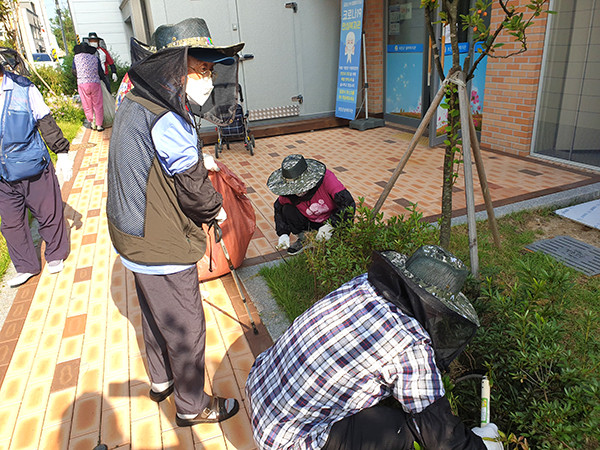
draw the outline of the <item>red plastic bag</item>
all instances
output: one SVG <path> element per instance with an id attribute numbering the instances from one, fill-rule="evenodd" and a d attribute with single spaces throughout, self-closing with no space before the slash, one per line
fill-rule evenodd
<path id="1" fill-rule="evenodd" d="M 220 226 L 222 230 L 224 242 L 234 268 L 238 268 L 243 262 L 247 249 L 256 227 L 255 213 L 251 201 L 246 197 L 247 189 L 242 180 L 236 175 L 223 163 L 216 161 L 220 169 L 218 172 L 209 171 L 209 177 L 215 188 L 223 197 L 223 207 L 227 214 L 227 219 Z M 230 269 L 220 244 L 215 242 L 214 230 L 203 227 L 208 234 L 207 250 L 203 258 L 197 263 L 200 281 L 216 278 L 229 273 Z"/>

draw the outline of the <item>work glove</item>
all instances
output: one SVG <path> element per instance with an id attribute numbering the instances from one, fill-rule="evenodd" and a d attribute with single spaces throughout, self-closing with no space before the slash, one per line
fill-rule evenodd
<path id="1" fill-rule="evenodd" d="M 330 239 L 332 235 L 333 231 L 333 226 L 328 223 L 326 223 L 319 228 L 317 232 L 316 239 L 317 241 L 326 240 L 326 241 Z"/>
<path id="2" fill-rule="evenodd" d="M 284 249 L 284 250 L 288 248 L 290 245 L 290 239 L 288 234 L 284 234 L 279 237 L 277 248 Z"/>
<path id="3" fill-rule="evenodd" d="M 69 157 L 67 153 L 57 153 L 57 159 L 55 167 L 56 172 L 62 174 L 63 181 L 67 182 L 71 179 L 73 170 L 73 163 Z"/>
<path id="4" fill-rule="evenodd" d="M 221 208 L 215 219 L 220 226 L 227 218 L 227 216 L 226 212 L 222 206 Z"/>
<path id="5" fill-rule="evenodd" d="M 502 450 L 504 449 L 503 445 L 500 440 L 500 436 L 496 425 L 492 423 L 489 423 L 484 426 L 472 428 L 472 432 L 483 439 L 484 444 L 488 450 Z"/>
<path id="6" fill-rule="evenodd" d="M 215 171 L 215 172 L 220 170 L 214 159 L 211 155 L 203 153 L 203 159 L 205 168 L 210 171 Z"/>
<path id="7" fill-rule="evenodd" d="M 116 73 L 112 73 L 112 80 L 113 82 L 117 82 L 117 80 L 118 78 Z"/>

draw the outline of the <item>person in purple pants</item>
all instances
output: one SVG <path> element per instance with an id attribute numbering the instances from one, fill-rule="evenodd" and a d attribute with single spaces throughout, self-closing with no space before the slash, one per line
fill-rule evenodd
<path id="1" fill-rule="evenodd" d="M 39 221 L 39 233 L 46 243 L 45 256 L 50 274 L 60 272 L 70 251 L 70 244 L 64 217 L 63 204 L 56 172 L 61 173 L 65 182 L 72 176 L 72 162 L 67 155 L 70 145 L 55 121 L 39 90 L 29 79 L 5 70 L 0 64 L 0 229 L 6 241 L 9 254 L 17 272 L 16 276 L 8 281 L 9 287 L 17 287 L 41 271 L 41 266 L 30 231 L 27 210 Z M 56 171 L 51 161 L 47 146 L 57 154 Z"/>

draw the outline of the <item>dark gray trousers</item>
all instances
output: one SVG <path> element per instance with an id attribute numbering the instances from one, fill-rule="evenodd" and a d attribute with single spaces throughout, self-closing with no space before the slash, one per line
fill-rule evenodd
<path id="1" fill-rule="evenodd" d="M 335 423 L 332 428 L 323 450 L 395 450 L 414 449 L 414 439 L 407 425 L 406 415 L 402 410 L 385 406 L 379 405 L 366 409 Z"/>
<path id="2" fill-rule="evenodd" d="M 199 286 L 197 266 L 180 272 L 167 275 L 149 275 L 134 273 L 137 294 L 142 313 L 143 331 L 150 378 L 153 383 L 162 383 L 174 379 L 174 396 L 177 412 L 184 414 L 194 414 L 202 412 L 211 398 L 204 392 L 205 376 L 205 349 L 206 327 Z"/>
<path id="3" fill-rule="evenodd" d="M 1 224 L 0 229 L 6 241 L 9 254 L 17 272 L 38 274 L 41 270 L 41 264 L 38 258 L 29 227 L 27 210 L 28 208 L 39 223 L 39 234 L 46 243 L 45 254 L 46 261 L 66 259 L 70 251 L 70 243 L 64 217 L 63 205 L 60 188 L 52 162 L 45 170 L 39 175 L 20 181 L 10 182 L 0 179 L 0 214 Z"/>

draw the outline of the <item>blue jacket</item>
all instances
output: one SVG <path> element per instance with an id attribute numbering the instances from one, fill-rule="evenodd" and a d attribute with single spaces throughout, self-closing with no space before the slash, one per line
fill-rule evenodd
<path id="1" fill-rule="evenodd" d="M 1 114 L 0 123 L 0 178 L 12 182 L 32 177 L 39 174 L 46 168 L 50 161 L 50 155 L 37 127 L 37 122 L 33 115 L 29 99 L 29 88 L 33 85 L 31 81 L 24 77 L 5 71 L 3 76 L 8 78 L 6 86 L 4 104 Z"/>

